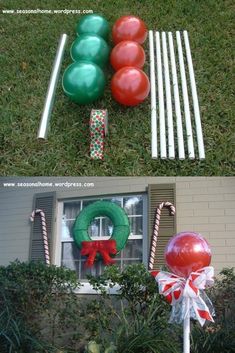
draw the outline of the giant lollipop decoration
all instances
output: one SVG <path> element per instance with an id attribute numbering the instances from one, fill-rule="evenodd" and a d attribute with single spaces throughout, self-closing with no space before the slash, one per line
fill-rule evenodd
<path id="1" fill-rule="evenodd" d="M 194 272 L 202 268 L 210 265 L 211 259 L 211 251 L 207 242 L 200 234 L 193 232 L 181 232 L 174 236 L 169 242 L 165 250 L 165 259 L 168 266 L 172 272 L 180 276 L 187 278 L 191 272 Z"/>
<path id="2" fill-rule="evenodd" d="M 199 233 L 189 231 L 179 233 L 172 237 L 168 243 L 165 250 L 165 259 L 169 268 L 173 273 L 162 271 L 150 271 L 158 283 L 159 289 L 159 293 L 164 295 L 172 307 L 170 322 L 183 323 L 184 337 L 184 342 L 183 353 L 190 353 L 190 318 L 196 319 L 203 326 L 206 320 L 213 322 L 213 308 L 210 300 L 204 292 L 206 288 L 213 285 L 214 268 L 210 266 L 211 256 L 211 251 L 208 243 Z M 153 270 L 153 259 L 156 251 L 158 231 L 160 216 L 157 208 L 155 226 L 152 240 L 149 264 L 149 269 Z M 160 207 L 170 207 L 169 203 L 161 203 Z M 158 221 L 157 232 L 156 230 L 157 219 Z"/>

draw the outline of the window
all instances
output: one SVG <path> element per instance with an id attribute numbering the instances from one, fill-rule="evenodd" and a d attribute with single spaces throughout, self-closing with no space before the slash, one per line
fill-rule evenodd
<path id="1" fill-rule="evenodd" d="M 126 246 L 115 258 L 116 264 L 122 269 L 127 265 L 146 261 L 147 238 L 146 213 L 147 208 L 146 203 L 146 194 L 139 194 L 137 195 L 127 195 L 115 196 L 92 199 L 80 199 L 61 202 L 60 209 L 60 261 L 59 259 L 60 265 L 67 267 L 76 271 L 80 280 L 85 280 L 87 274 L 91 274 L 95 276 L 101 274 L 104 268 L 102 261 L 97 261 L 92 268 L 86 268 L 85 265 L 86 257 L 81 256 L 79 249 L 73 241 L 72 228 L 74 222 L 79 213 L 82 209 L 90 204 L 99 200 L 104 200 L 116 203 L 124 209 L 128 216 L 130 224 L 130 234 Z M 98 240 L 107 239 L 112 235 L 113 225 L 109 218 L 105 217 L 98 217 L 93 220 L 89 228 L 89 234 L 93 240 Z"/>

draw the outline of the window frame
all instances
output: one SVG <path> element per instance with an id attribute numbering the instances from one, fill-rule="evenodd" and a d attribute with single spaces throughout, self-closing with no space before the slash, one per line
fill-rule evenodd
<path id="1" fill-rule="evenodd" d="M 145 192 L 125 193 L 118 194 L 96 195 L 85 197 L 86 196 L 66 198 L 58 200 L 57 209 L 56 225 L 55 248 L 55 258 L 54 256 L 55 265 L 61 267 L 62 241 L 62 221 L 64 205 L 65 202 L 69 202 L 85 200 L 100 200 L 115 197 L 123 197 L 121 198 L 136 196 L 142 196 L 143 200 L 143 236 L 134 235 L 130 235 L 128 239 L 142 239 L 142 263 L 147 267 L 148 259 L 149 238 L 148 233 L 148 194 Z M 99 294 L 92 287 L 87 280 L 80 281 L 81 285 L 82 286 L 75 291 L 78 294 Z M 113 286 L 115 287 L 109 289 L 109 294 L 117 294 L 118 286 Z M 107 239 L 107 237 L 97 237 L 98 240 Z"/>

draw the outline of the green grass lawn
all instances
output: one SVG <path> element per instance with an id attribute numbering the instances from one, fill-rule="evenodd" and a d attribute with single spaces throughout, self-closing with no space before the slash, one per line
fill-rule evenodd
<path id="1" fill-rule="evenodd" d="M 17 0 L 5 0 L 0 2 L 0 65 L 1 69 L 0 80 L 0 115 L 1 175 L 72 175 L 220 175 L 234 175 L 233 163 L 234 137 L 234 125 L 232 85 L 232 53 L 233 17 L 232 0 L 129 0 L 63 1 L 53 0 L 41 1 Z M 75 37 L 75 24 L 81 16 L 60 14 L 49 15 L 45 14 L 18 15 L 2 14 L 2 9 L 91 9 L 95 12 L 103 14 L 112 26 L 116 19 L 122 15 L 133 14 L 142 18 L 150 29 L 172 31 L 188 29 L 199 97 L 206 152 L 206 161 L 151 160 L 150 98 L 136 108 L 126 108 L 119 105 L 112 99 L 109 86 L 113 72 L 111 68 L 107 69 L 108 85 L 103 99 L 87 106 L 79 106 L 71 102 L 64 96 L 61 86 L 61 79 L 56 94 L 56 98 L 47 142 L 40 142 L 36 138 L 49 78 L 60 34 L 67 32 L 69 39 L 63 63 L 62 72 L 71 61 L 69 53 L 70 46 Z M 91 161 L 89 155 L 89 116 L 92 108 L 107 108 L 109 115 L 109 135 L 106 139 L 105 156 L 104 161 Z M 145 71 L 149 73 L 149 60 L 147 55 Z M 144 49 L 148 52 L 148 40 Z"/>

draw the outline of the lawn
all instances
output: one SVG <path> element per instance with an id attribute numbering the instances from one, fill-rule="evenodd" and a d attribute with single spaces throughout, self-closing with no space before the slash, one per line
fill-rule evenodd
<path id="1" fill-rule="evenodd" d="M 0 175 L 53 175 L 91 175 L 216 175 L 234 175 L 233 163 L 234 133 L 232 63 L 233 9 L 231 0 L 157 0 L 147 0 L 65 1 L 51 0 L 34 2 L 27 0 L 17 1 L 11 0 L 0 3 L 0 63 L 1 67 L 0 84 L 0 105 L 1 113 L 0 134 L 1 156 Z M 189 34 L 199 97 L 206 152 L 206 161 L 155 160 L 151 159 L 150 98 L 136 108 L 127 108 L 119 105 L 112 99 L 109 86 L 113 72 L 110 66 L 107 70 L 108 84 L 103 99 L 87 106 L 79 106 L 71 102 L 64 96 L 61 86 L 61 79 L 56 94 L 56 98 L 47 142 L 40 142 L 36 138 L 49 78 L 60 34 L 66 32 L 69 36 L 69 43 L 66 48 L 62 72 L 70 62 L 69 48 L 75 37 L 75 24 L 81 16 L 73 14 L 23 14 L 19 15 L 2 14 L 2 9 L 91 9 L 95 12 L 103 14 L 112 26 L 116 19 L 122 15 L 131 14 L 137 15 L 143 19 L 147 25 L 148 29 L 169 30 L 173 31 L 187 29 Z M 108 108 L 109 120 L 109 134 L 106 140 L 105 155 L 104 161 L 91 161 L 89 155 L 89 116 L 92 108 Z M 144 70 L 149 74 L 149 61 L 148 55 Z M 144 47 L 148 54 L 148 40 Z"/>

